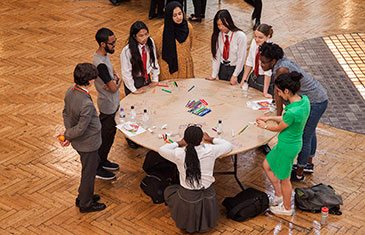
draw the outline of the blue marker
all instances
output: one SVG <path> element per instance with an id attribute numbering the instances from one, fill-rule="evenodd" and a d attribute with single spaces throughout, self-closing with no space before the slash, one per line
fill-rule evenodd
<path id="1" fill-rule="evenodd" d="M 194 85 L 187 91 L 189 92 L 196 86 Z"/>

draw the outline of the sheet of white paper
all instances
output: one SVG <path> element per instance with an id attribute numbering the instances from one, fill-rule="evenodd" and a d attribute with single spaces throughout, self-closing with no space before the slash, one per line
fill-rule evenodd
<path id="1" fill-rule="evenodd" d="M 127 121 L 129 122 L 122 123 L 117 125 L 116 127 L 120 130 L 126 135 L 129 137 L 135 136 L 140 134 L 146 131 L 144 128 L 133 122 Z M 135 128 L 135 126 L 138 126 L 138 129 Z"/>

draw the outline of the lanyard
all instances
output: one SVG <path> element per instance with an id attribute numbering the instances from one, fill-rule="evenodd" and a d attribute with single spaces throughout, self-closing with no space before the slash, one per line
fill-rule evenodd
<path id="1" fill-rule="evenodd" d="M 91 93 L 87 92 L 81 88 L 79 88 L 76 84 L 72 89 L 72 90 L 76 90 L 75 89 L 86 94 L 91 98 L 90 94 Z"/>

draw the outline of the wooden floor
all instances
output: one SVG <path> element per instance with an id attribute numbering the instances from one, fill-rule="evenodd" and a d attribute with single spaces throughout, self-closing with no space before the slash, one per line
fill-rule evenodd
<path id="1" fill-rule="evenodd" d="M 132 0 L 115 8 L 107 1 L 49 0 L 2 0 L 0 6 L 0 209 L 0 234 L 180 234 L 164 205 L 155 205 L 140 191 L 139 184 L 144 175 L 141 168 L 146 149 L 133 150 L 128 148 L 122 135 L 118 133 L 109 158 L 122 165 L 116 180 L 109 182 L 96 180 L 96 191 L 107 205 L 107 209 L 99 213 L 80 214 L 74 204 L 80 177 L 80 166 L 78 154 L 71 148 L 60 148 L 55 135 L 63 130 L 62 117 L 63 99 L 66 89 L 73 83 L 72 72 L 77 63 L 90 61 L 97 46 L 94 37 L 96 30 L 101 27 L 112 28 L 118 39 L 118 44 L 112 60 L 115 69 L 120 70 L 119 55 L 127 37 L 130 25 L 136 20 L 146 21 L 152 36 L 162 24 L 162 20 L 147 20 L 147 8 L 144 4 L 148 0 Z M 221 216 L 216 227 L 209 234 L 365 234 L 365 136 L 344 131 L 319 124 L 318 132 L 319 143 L 315 165 L 315 173 L 307 177 L 304 183 L 293 183 L 294 187 L 324 183 L 332 185 L 343 198 L 342 216 L 329 215 L 329 225 L 323 228 L 319 223 L 320 215 L 302 212 L 296 209 L 293 217 L 277 217 L 269 213 L 241 223 L 226 219 L 221 205 Z M 340 33 L 365 32 L 365 4 L 363 0 L 280 0 L 264 0 L 262 22 L 272 24 L 274 29 L 273 41 L 285 47 L 305 39 Z M 252 8 L 241 0 L 213 0 L 209 0 L 205 22 L 194 24 L 194 37 L 193 55 L 196 77 L 209 76 L 211 64 L 209 49 L 212 20 L 216 11 L 223 8 L 229 9 L 237 25 L 245 31 L 250 39 L 252 35 L 249 21 Z M 252 151 L 239 157 L 239 178 L 246 187 L 254 187 L 272 194 L 273 190 L 260 165 L 265 156 L 259 151 Z M 234 195 L 240 191 L 232 176 L 217 176 L 215 185 L 220 203 L 225 197 Z M 232 165 L 230 157 L 216 161 L 216 170 L 229 170 Z M 192 12 L 192 0 L 188 0 L 188 13 Z M 95 88 L 91 95 L 96 98 Z M 275 140 L 269 144 L 275 145 Z"/>

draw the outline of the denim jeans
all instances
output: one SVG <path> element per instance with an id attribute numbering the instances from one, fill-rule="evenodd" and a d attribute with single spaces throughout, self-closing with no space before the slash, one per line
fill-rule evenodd
<path id="1" fill-rule="evenodd" d="M 298 155 L 298 159 L 297 161 L 298 167 L 305 167 L 308 162 L 309 158 L 314 156 L 316 151 L 317 145 L 316 128 L 321 117 L 325 111 L 327 107 L 328 103 L 328 100 L 325 101 L 321 103 L 315 103 L 310 105 L 310 113 L 303 132 L 303 146 L 301 151 Z"/>

